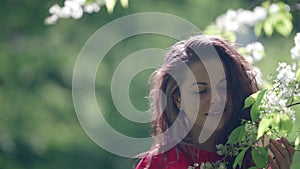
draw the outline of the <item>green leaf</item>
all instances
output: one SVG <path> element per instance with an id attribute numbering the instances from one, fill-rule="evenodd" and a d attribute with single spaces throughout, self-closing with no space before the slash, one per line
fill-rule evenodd
<path id="1" fill-rule="evenodd" d="M 295 141 L 295 149 L 298 150 L 299 150 L 300 146 L 300 136 L 298 136 Z"/>
<path id="2" fill-rule="evenodd" d="M 294 102 L 300 101 L 300 97 L 298 96 L 294 96 L 293 99 Z"/>
<path id="3" fill-rule="evenodd" d="M 235 33 L 231 32 L 232 31 L 223 30 L 219 31 L 221 30 L 214 24 L 210 24 L 212 25 L 208 25 L 203 32 L 203 34 L 208 35 L 216 35 L 221 36 L 227 40 L 232 43 L 235 43 L 236 41 L 236 37 Z"/>
<path id="4" fill-rule="evenodd" d="M 277 121 L 278 119 L 277 123 L 280 131 L 282 131 L 286 134 L 289 134 L 291 131 L 293 126 L 293 122 L 291 121 L 289 116 L 285 114 L 277 114 Z"/>
<path id="5" fill-rule="evenodd" d="M 128 1 L 130 0 L 120 0 L 121 5 L 123 8 L 127 8 L 128 6 Z"/>
<path id="6" fill-rule="evenodd" d="M 251 108 L 250 113 L 252 121 L 257 121 L 259 118 L 259 111 L 258 104 L 253 104 L 253 106 Z"/>
<path id="7" fill-rule="evenodd" d="M 262 91 L 259 91 L 257 92 L 253 94 L 252 94 L 246 98 L 244 104 L 244 108 L 243 109 L 250 107 L 253 103 L 254 105 L 254 103 L 257 99 L 258 94 Z"/>
<path id="8" fill-rule="evenodd" d="M 289 12 L 285 12 L 283 13 L 286 18 L 290 20 L 292 20 L 293 17 L 291 13 Z"/>
<path id="9" fill-rule="evenodd" d="M 251 119 L 251 120 L 255 122 L 256 121 L 259 119 L 260 112 L 259 111 L 259 107 L 263 97 L 267 90 L 266 89 L 264 90 L 259 91 L 258 95 L 257 93 L 257 98 L 255 102 L 252 106 L 250 111 Z"/>
<path id="10" fill-rule="evenodd" d="M 228 141 L 227 140 L 226 144 L 232 144 L 240 142 L 245 135 L 246 135 L 245 126 L 246 125 L 241 125 L 243 126 L 240 126 L 234 129 L 229 136 Z"/>
<path id="11" fill-rule="evenodd" d="M 116 4 L 116 0 L 105 0 L 105 4 L 108 12 L 109 13 L 111 14 L 113 11 Z"/>
<path id="12" fill-rule="evenodd" d="M 263 29 L 264 27 L 264 32 L 265 32 L 267 36 L 271 36 L 273 32 L 273 25 L 272 18 L 267 18 L 265 22 L 264 23 Z"/>
<path id="13" fill-rule="evenodd" d="M 267 1 L 265 2 L 264 2 L 260 5 L 263 7 L 267 9 L 271 7 L 270 6 L 271 2 Z"/>
<path id="14" fill-rule="evenodd" d="M 251 167 L 248 169 L 259 169 L 259 167 Z"/>
<path id="15" fill-rule="evenodd" d="M 266 157 L 267 160 L 268 156 L 267 158 L 268 154 L 268 146 L 264 147 L 257 146 L 257 150 L 258 149 L 261 154 L 262 152 L 262 155 Z"/>
<path id="16" fill-rule="evenodd" d="M 262 91 L 257 91 L 259 92 L 256 92 L 252 94 L 245 99 L 245 102 L 244 109 L 250 107 L 257 99 L 258 94 Z"/>
<path id="17" fill-rule="evenodd" d="M 267 150 L 261 147 L 254 147 L 256 148 L 252 149 L 251 153 L 253 160 L 257 167 L 258 166 L 260 168 L 266 168 L 266 165 L 268 160 L 267 156 L 268 156 Z"/>
<path id="18" fill-rule="evenodd" d="M 259 23 L 255 25 L 254 30 L 255 34 L 258 36 L 260 36 L 262 32 L 263 26 L 263 22 L 259 22 Z"/>
<path id="19" fill-rule="evenodd" d="M 262 118 L 259 124 L 258 129 L 257 139 L 258 139 L 263 136 L 265 132 L 269 129 L 270 125 L 271 127 L 273 122 L 274 124 L 275 120 L 275 117 L 273 116 L 266 116 Z"/>
<path id="20" fill-rule="evenodd" d="M 291 21 L 286 18 L 283 19 L 278 21 L 277 21 L 275 25 L 275 28 L 277 32 L 286 37 L 289 36 L 293 28 L 293 25 Z"/>
<path id="21" fill-rule="evenodd" d="M 239 153 L 235 159 L 233 166 L 234 169 L 237 167 L 237 164 L 240 168 L 241 167 L 243 159 L 244 159 L 244 156 L 249 147 L 245 147 L 245 149 L 244 147 L 240 153 Z"/>
<path id="22" fill-rule="evenodd" d="M 296 81 L 299 82 L 300 82 L 300 68 L 299 68 L 296 73 Z"/>

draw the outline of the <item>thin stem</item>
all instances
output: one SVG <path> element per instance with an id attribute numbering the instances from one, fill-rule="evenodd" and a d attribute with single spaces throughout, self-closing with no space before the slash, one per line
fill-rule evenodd
<path id="1" fill-rule="evenodd" d="M 297 105 L 299 105 L 300 103 L 300 102 L 296 102 L 296 103 L 291 104 L 286 107 L 291 107 Z"/>

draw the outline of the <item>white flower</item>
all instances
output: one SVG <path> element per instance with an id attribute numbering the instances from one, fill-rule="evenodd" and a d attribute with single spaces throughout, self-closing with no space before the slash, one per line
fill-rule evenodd
<path id="1" fill-rule="evenodd" d="M 290 52 L 291 52 L 291 55 L 292 59 L 296 60 L 300 60 L 300 46 L 298 47 L 296 47 L 296 46 L 292 48 Z"/>
<path id="2" fill-rule="evenodd" d="M 80 1 L 68 0 L 67 0 L 64 2 L 65 6 L 66 9 L 70 9 L 71 13 L 70 15 L 72 18 L 77 19 L 81 18 L 83 14 L 83 10 L 80 4 Z"/>
<path id="3" fill-rule="evenodd" d="M 275 85 L 274 83 L 275 88 L 272 90 L 267 91 L 267 93 L 265 94 L 261 104 L 260 118 L 264 117 L 265 115 L 275 113 L 284 114 L 288 115 L 291 121 L 295 121 L 295 112 L 289 107 L 288 106 L 288 101 L 293 95 L 295 91 L 297 92 L 299 86 L 292 83 L 287 83 L 283 81 L 281 80 L 283 79 L 277 79 Z M 277 70 L 283 74 L 280 75 L 282 75 L 286 74 L 281 72 L 292 72 L 295 68 L 295 66 L 291 67 L 292 66 L 285 64 L 287 63 L 280 63 Z M 295 75 L 291 75 L 290 79 L 294 79 L 293 76 Z M 288 76 L 290 75 L 285 75 Z"/>
<path id="4" fill-rule="evenodd" d="M 267 11 L 264 7 L 258 6 L 256 7 L 255 7 L 253 11 L 255 16 L 258 21 L 263 20 L 267 17 Z"/>
<path id="5" fill-rule="evenodd" d="M 211 169 L 213 166 L 211 163 L 207 162 L 206 163 L 202 163 L 200 167 L 200 169 Z"/>
<path id="6" fill-rule="evenodd" d="M 243 57 L 251 64 L 255 63 L 254 62 L 254 61 L 253 57 L 247 54 L 244 54 Z"/>
<path id="7" fill-rule="evenodd" d="M 253 11 L 242 9 L 234 10 L 230 9 L 224 14 L 217 17 L 216 21 L 216 25 L 220 30 L 224 29 L 228 31 L 236 32 L 237 31 L 241 31 L 240 29 L 245 28 L 243 29 L 247 30 L 247 27 L 252 27 L 256 25 L 258 21 L 263 20 L 266 18 L 267 14 L 267 12 L 265 8 L 261 7 L 256 7 Z"/>
<path id="8" fill-rule="evenodd" d="M 83 13 L 83 9 L 80 7 L 81 8 L 77 8 L 75 11 L 74 9 L 71 16 L 75 19 L 78 19 L 82 17 Z"/>
<path id="9" fill-rule="evenodd" d="M 238 9 L 238 13 L 237 20 L 240 24 L 245 24 L 249 26 L 254 26 L 256 24 L 257 20 L 253 12 L 252 11 L 240 9 L 239 11 Z"/>
<path id="10" fill-rule="evenodd" d="M 286 63 L 282 62 L 284 63 L 279 63 L 279 65 L 277 69 L 278 75 L 277 74 L 277 79 L 285 85 L 286 85 L 293 80 L 295 80 L 295 73 L 291 66 Z"/>
<path id="11" fill-rule="evenodd" d="M 239 26 L 239 25 L 236 19 L 237 16 L 237 12 L 233 10 L 230 9 L 226 12 L 227 13 L 220 16 L 216 19 L 216 25 L 218 28 L 223 29 L 230 31 L 234 31 L 238 30 Z"/>
<path id="12" fill-rule="evenodd" d="M 195 169 L 200 165 L 198 163 L 194 163 L 193 166 L 188 166 L 188 169 Z"/>
<path id="13" fill-rule="evenodd" d="M 84 12 L 91 13 L 95 12 L 99 12 L 100 10 L 100 6 L 96 3 L 91 3 L 93 4 L 88 4 L 84 6 Z"/>
<path id="14" fill-rule="evenodd" d="M 286 99 L 282 99 L 278 101 L 279 106 L 281 107 L 285 107 L 287 103 L 287 100 Z"/>
<path id="15" fill-rule="evenodd" d="M 219 144 L 217 145 L 216 146 L 217 150 L 217 154 L 222 155 L 224 155 L 227 151 L 226 145 L 225 147 L 223 144 Z"/>
<path id="16" fill-rule="evenodd" d="M 58 4 L 54 4 L 54 5 L 50 7 L 49 12 L 51 14 L 59 15 L 59 14 L 61 10 L 61 8 Z"/>
<path id="17" fill-rule="evenodd" d="M 44 22 L 45 24 L 50 25 L 55 24 L 57 22 L 58 18 L 58 16 L 56 15 L 52 15 L 48 17 L 44 20 Z"/>
<path id="18" fill-rule="evenodd" d="M 226 164 L 222 163 L 221 162 L 218 168 L 219 169 L 227 169 Z"/>
<path id="19" fill-rule="evenodd" d="M 280 9 L 278 5 L 274 3 L 272 5 L 271 3 L 270 9 L 269 9 L 271 14 L 274 14 L 280 11 L 278 10 Z"/>
<path id="20" fill-rule="evenodd" d="M 67 18 L 71 17 L 72 13 L 72 9 L 68 6 L 64 6 L 61 10 L 59 14 L 60 17 L 63 18 Z"/>
<path id="21" fill-rule="evenodd" d="M 76 10 L 76 9 L 81 7 L 79 3 L 77 1 L 69 0 L 65 0 L 64 3 L 64 4 L 66 7 L 70 7 L 72 10 Z"/>
<path id="22" fill-rule="evenodd" d="M 298 33 L 297 33 L 294 39 L 295 43 L 295 46 L 300 46 L 300 32 Z"/>
<path id="23" fill-rule="evenodd" d="M 264 49 L 263 45 L 259 42 L 253 42 L 255 43 L 248 44 L 247 47 L 246 47 L 248 51 L 254 51 L 252 50 L 259 51 L 264 51 Z"/>
<path id="24" fill-rule="evenodd" d="M 250 55 L 253 57 L 253 61 L 260 61 L 263 57 L 265 52 L 264 52 L 265 50 L 263 45 L 259 42 L 255 42 L 250 44 L 249 43 L 246 47 L 246 50 L 249 54 Z"/>
<path id="25" fill-rule="evenodd" d="M 285 5 L 285 10 L 289 12 L 291 8 L 290 7 L 289 5 Z"/>
<path id="26" fill-rule="evenodd" d="M 296 60 L 300 60 L 300 33 L 297 33 L 294 39 L 295 42 L 295 46 L 291 49 L 290 53 L 291 51 L 291 55 L 292 59 Z"/>
<path id="27" fill-rule="evenodd" d="M 226 168 L 226 163 L 221 161 L 217 161 L 215 162 L 206 162 L 201 164 L 200 169 L 226 169 L 227 167 Z"/>
<path id="28" fill-rule="evenodd" d="M 245 125 L 245 131 L 248 132 L 252 132 L 252 131 L 257 129 L 257 127 L 255 126 L 256 125 L 249 122 L 248 121 Z"/>
<path id="29" fill-rule="evenodd" d="M 237 12 L 234 10 L 230 9 L 226 12 L 226 16 L 229 18 L 235 18 L 237 16 Z"/>
<path id="30" fill-rule="evenodd" d="M 73 0 L 73 1 L 82 6 L 86 3 L 86 0 Z"/>
<path id="31" fill-rule="evenodd" d="M 89 2 L 86 1 L 88 0 L 64 0 L 64 6 L 60 7 L 60 6 L 56 4 L 50 7 L 49 9 L 49 13 L 53 15 L 49 17 L 44 20 L 45 24 L 54 24 L 60 19 L 66 19 L 71 17 L 75 19 L 78 19 L 82 17 L 84 12 L 91 13 L 100 11 L 100 6 L 104 4 L 103 3 L 102 0 L 93 0 L 93 3 Z"/>

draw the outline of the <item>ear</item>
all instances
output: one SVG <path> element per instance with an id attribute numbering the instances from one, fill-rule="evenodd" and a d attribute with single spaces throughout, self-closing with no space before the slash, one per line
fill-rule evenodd
<path id="1" fill-rule="evenodd" d="M 178 94 L 174 94 L 173 97 L 174 102 L 179 110 L 180 108 L 181 110 L 182 105 L 181 107 L 181 96 Z"/>

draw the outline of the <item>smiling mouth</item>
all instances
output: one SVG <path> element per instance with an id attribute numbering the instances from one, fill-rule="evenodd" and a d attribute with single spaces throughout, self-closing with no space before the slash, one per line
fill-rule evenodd
<path id="1" fill-rule="evenodd" d="M 206 116 L 209 116 L 222 114 L 222 112 L 208 112 L 210 113 L 205 113 Z"/>

